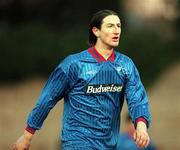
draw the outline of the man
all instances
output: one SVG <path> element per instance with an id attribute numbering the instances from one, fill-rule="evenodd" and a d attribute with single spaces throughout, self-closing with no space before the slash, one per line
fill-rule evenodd
<path id="1" fill-rule="evenodd" d="M 125 131 L 119 134 L 119 137 L 117 145 L 117 150 L 157 150 L 157 148 L 151 141 L 150 143 L 146 148 L 140 149 L 134 142 L 133 135 L 135 131 L 135 129 L 130 117 L 128 114 L 126 114 L 125 119 Z"/>
<path id="2" fill-rule="evenodd" d="M 89 42 L 91 47 L 77 54 L 71 55 L 61 62 L 52 73 L 49 78 L 35 107 L 30 114 L 27 121 L 27 126 L 22 136 L 18 139 L 13 148 L 13 150 L 23 150 L 29 148 L 33 135 L 36 130 L 40 129 L 45 119 L 50 111 L 60 99 L 64 98 L 63 126 L 62 127 L 62 145 L 64 150 L 95 150 L 111 150 L 116 149 L 119 134 L 120 120 L 120 113 L 125 96 L 129 107 L 129 111 L 136 128 L 134 139 L 137 145 L 142 148 L 147 146 L 150 140 L 147 131 L 147 127 L 149 126 L 150 116 L 148 102 L 145 90 L 142 84 L 137 70 L 131 59 L 124 55 L 114 51 L 114 48 L 118 46 L 121 32 L 121 23 L 117 13 L 110 10 L 103 10 L 96 13 L 92 18 L 89 25 Z"/>

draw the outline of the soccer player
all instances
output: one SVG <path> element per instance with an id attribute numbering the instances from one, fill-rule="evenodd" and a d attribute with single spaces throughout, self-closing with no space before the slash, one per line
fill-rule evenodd
<path id="1" fill-rule="evenodd" d="M 40 129 L 49 112 L 56 104 L 60 99 L 64 98 L 64 106 L 62 132 L 61 141 L 64 150 L 115 150 L 117 143 L 119 134 L 120 122 L 120 114 L 125 96 L 127 101 L 129 112 L 136 129 L 134 136 L 135 143 L 142 148 L 147 146 L 150 141 L 147 129 L 149 127 L 150 119 L 149 105 L 146 93 L 139 76 L 139 74 L 132 60 L 128 57 L 114 50 L 114 48 L 118 46 L 121 32 L 121 23 L 117 13 L 110 10 L 101 10 L 93 15 L 89 25 L 89 42 L 91 46 L 87 49 L 79 53 L 70 55 L 63 60 L 55 69 L 50 76 L 46 84 L 36 105 L 30 114 L 27 120 L 27 126 L 24 131 L 24 133 L 13 146 L 13 150 L 24 150 L 29 148 L 35 131 Z"/>

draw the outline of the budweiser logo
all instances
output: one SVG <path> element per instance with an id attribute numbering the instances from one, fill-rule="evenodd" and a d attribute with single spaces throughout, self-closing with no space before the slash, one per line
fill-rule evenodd
<path id="1" fill-rule="evenodd" d="M 88 85 L 86 88 L 86 93 L 96 93 L 111 92 L 121 92 L 123 87 L 122 85 L 116 84 L 102 84 L 98 85 Z"/>

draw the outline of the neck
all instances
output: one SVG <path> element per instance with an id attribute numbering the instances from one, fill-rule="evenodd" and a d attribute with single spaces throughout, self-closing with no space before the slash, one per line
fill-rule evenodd
<path id="1" fill-rule="evenodd" d="M 111 55 L 113 51 L 113 48 L 104 47 L 97 45 L 94 46 L 99 53 L 107 60 Z"/>

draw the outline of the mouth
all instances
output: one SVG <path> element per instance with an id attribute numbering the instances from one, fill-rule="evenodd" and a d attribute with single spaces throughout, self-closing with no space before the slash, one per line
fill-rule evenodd
<path id="1" fill-rule="evenodd" d="M 119 37 L 118 36 L 114 36 L 112 39 L 114 40 L 112 41 L 118 41 L 119 39 Z"/>

